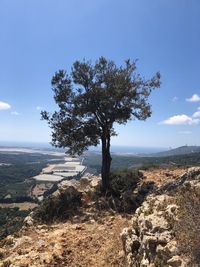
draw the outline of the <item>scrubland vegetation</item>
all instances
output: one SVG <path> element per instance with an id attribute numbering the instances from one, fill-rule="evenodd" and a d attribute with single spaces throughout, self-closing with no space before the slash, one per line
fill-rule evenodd
<path id="1" fill-rule="evenodd" d="M 29 212 L 28 210 L 24 211 L 19 210 L 19 208 L 1 208 L 0 206 L 0 240 L 8 235 L 13 233 L 19 230 L 21 227 L 23 223 L 24 218 L 29 214 Z"/>
<path id="2" fill-rule="evenodd" d="M 0 153 L 0 162 L 2 163 L 11 164 L 8 166 L 0 166 L 0 202 L 14 202 L 27 201 L 25 197 L 29 196 L 30 190 L 36 181 L 30 178 L 40 173 L 42 169 L 46 166 L 49 160 L 55 159 L 55 156 L 31 153 L 20 153 L 16 155 L 9 153 Z M 7 200 L 3 199 L 8 196 Z"/>
<path id="3" fill-rule="evenodd" d="M 113 155 L 112 170 L 110 177 L 110 190 L 106 195 L 102 195 L 101 183 L 91 195 L 91 203 L 98 214 L 111 211 L 117 214 L 134 214 L 135 210 L 142 204 L 148 194 L 152 192 L 155 188 L 154 182 L 143 180 L 143 174 L 138 169 L 158 168 L 164 166 L 181 166 L 198 165 L 200 158 L 200 153 L 196 153 L 186 155 L 163 157 L 142 157 Z M 200 218 L 199 214 L 200 198 L 200 191 L 196 189 L 191 191 L 189 187 L 184 190 L 178 191 L 177 196 L 177 203 L 180 207 L 178 216 L 179 220 L 173 222 L 174 227 L 173 230 L 178 242 L 179 250 L 191 259 L 191 264 L 200 264 L 200 256 L 198 248 L 200 232 L 199 229 Z M 45 223 L 49 224 L 67 220 L 83 213 L 85 203 L 82 202 L 82 194 L 75 190 L 71 189 L 56 196 L 52 195 L 44 199 L 40 206 L 34 212 L 34 219 L 40 223 Z M 0 177 L 6 178 L 0 180 L 1 185 L 0 195 L 2 199 L 7 195 L 12 195 L 12 200 L 23 200 L 23 197 L 28 197 L 33 181 L 29 178 L 41 171 L 41 170 L 48 160 L 44 158 L 42 162 L 36 163 L 25 161 L 24 164 L 14 164 L 14 158 L 11 166 L 0 166 Z M 21 228 L 24 218 L 28 215 L 30 211 L 22 211 L 17 208 L 0 208 L 0 239 L 17 231 Z M 88 154 L 84 163 L 98 173 L 100 168 L 100 155 L 96 154 Z M 185 245 L 185 240 L 187 240 L 187 248 Z M 20 155 L 21 159 L 26 156 Z"/>
<path id="4" fill-rule="evenodd" d="M 107 211 L 113 211 L 119 213 L 129 214 L 134 212 L 139 206 L 143 201 L 148 193 L 152 191 L 154 183 L 146 183 L 142 181 L 143 175 L 142 173 L 136 170 L 134 171 L 129 170 L 127 171 L 120 171 L 111 173 L 111 186 L 109 190 L 106 195 L 102 194 L 101 183 L 97 186 L 95 191 L 89 191 L 88 196 L 93 204 L 96 211 L 100 213 Z M 56 221 L 60 221 L 71 218 L 73 216 L 82 213 L 81 208 L 87 208 L 82 201 L 82 193 L 78 191 L 73 187 L 69 187 L 67 190 L 55 196 L 50 196 L 43 201 L 40 206 L 34 213 L 34 219 L 39 222 L 47 223 L 51 223 Z"/>
<path id="5" fill-rule="evenodd" d="M 112 155 L 112 162 L 111 169 L 112 171 L 125 169 L 130 168 L 134 168 L 145 169 L 153 167 L 166 166 L 187 166 L 185 167 L 194 166 L 198 166 L 200 162 L 200 153 L 189 153 L 191 154 L 182 155 L 178 155 L 163 157 L 142 157 L 131 155 L 115 155 L 117 154 Z M 96 169 L 96 173 L 100 173 L 101 165 L 101 154 L 87 153 L 85 160 L 85 164 L 91 168 Z"/>
<path id="6" fill-rule="evenodd" d="M 188 185 L 183 188 L 177 195 L 177 203 L 179 207 L 178 214 L 178 220 L 174 222 L 174 230 L 180 251 L 182 253 L 186 255 L 190 258 L 190 262 L 191 266 L 200 266 L 200 252 L 199 248 L 200 240 L 200 214 L 199 210 L 200 206 L 200 187 L 191 187 L 189 183 Z"/>
<path id="7" fill-rule="evenodd" d="M 27 201 L 32 202 L 36 201 L 30 196 L 30 192 L 33 186 L 36 182 L 32 177 L 40 173 L 43 168 L 45 167 L 49 160 L 55 159 L 55 156 L 52 156 L 32 153 L 20 153 L 16 155 L 11 153 L 0 153 L 0 162 L 6 164 L 10 164 L 0 166 L 0 203 L 18 203 Z M 24 219 L 30 211 L 22 211 L 17 208 L 8 208 L 0 208 L 0 239 L 18 230 L 21 226 Z"/>
<path id="8" fill-rule="evenodd" d="M 76 191 L 72 188 L 70 192 L 69 191 L 65 192 L 62 193 L 57 196 L 50 196 L 44 200 L 34 214 L 34 219 L 38 221 L 39 222 L 47 223 L 51 223 L 57 221 L 61 221 L 68 218 L 76 213 L 81 205 L 81 193 Z"/>

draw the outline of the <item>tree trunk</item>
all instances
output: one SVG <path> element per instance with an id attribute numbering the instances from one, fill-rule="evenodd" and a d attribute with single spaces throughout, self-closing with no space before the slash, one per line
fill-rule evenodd
<path id="1" fill-rule="evenodd" d="M 102 167 L 101 171 L 102 179 L 102 191 L 104 194 L 109 191 L 110 187 L 110 171 L 111 163 L 112 159 L 110 153 L 110 134 L 105 134 L 105 132 L 102 136 L 101 140 L 102 142 Z"/>

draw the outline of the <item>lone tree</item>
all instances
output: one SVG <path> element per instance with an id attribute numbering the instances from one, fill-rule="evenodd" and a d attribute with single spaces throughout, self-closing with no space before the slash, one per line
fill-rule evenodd
<path id="1" fill-rule="evenodd" d="M 47 121 L 52 131 L 52 144 L 57 147 L 68 148 L 68 153 L 81 155 L 88 147 L 98 145 L 101 140 L 102 150 L 102 166 L 101 170 L 102 180 L 102 192 L 109 190 L 111 160 L 110 147 L 110 140 L 112 136 L 116 135 L 114 128 L 114 123 L 124 124 L 133 119 L 144 120 L 151 116 L 151 107 L 148 102 L 148 98 L 153 88 L 160 87 L 160 74 L 156 73 L 151 79 L 146 80 L 136 73 L 136 63 L 129 60 L 125 61 L 125 65 L 119 67 L 112 61 L 108 60 L 101 56 L 94 65 L 89 61 L 77 61 L 73 64 L 70 75 L 63 70 L 56 72 L 52 79 L 52 86 L 55 101 L 58 105 L 59 109 L 52 114 L 42 110 L 42 118 Z"/>

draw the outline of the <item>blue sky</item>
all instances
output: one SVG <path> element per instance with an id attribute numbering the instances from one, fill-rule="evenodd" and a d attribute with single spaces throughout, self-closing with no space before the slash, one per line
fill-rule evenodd
<path id="1" fill-rule="evenodd" d="M 84 58 L 94 60 L 103 55 L 121 65 L 126 58 L 138 59 L 138 72 L 147 78 L 151 77 L 156 71 L 160 71 L 162 84 L 160 89 L 155 90 L 152 94 L 150 100 L 153 111 L 152 117 L 144 122 L 133 121 L 124 126 L 116 126 L 119 136 L 113 139 L 112 143 L 116 145 L 163 147 L 174 147 L 187 144 L 192 145 L 200 145 L 200 96 L 200 18 L 200 0 L 193 0 L 84 0 L 0 0 L 0 141 L 17 141 L 46 142 L 50 141 L 50 131 L 44 121 L 40 121 L 40 109 L 43 108 L 53 112 L 56 107 L 54 103 L 50 83 L 52 75 L 59 69 L 70 70 L 71 65 L 75 60 Z"/>

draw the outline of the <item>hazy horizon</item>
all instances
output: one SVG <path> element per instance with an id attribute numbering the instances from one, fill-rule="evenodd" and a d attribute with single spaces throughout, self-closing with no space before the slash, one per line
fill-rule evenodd
<path id="1" fill-rule="evenodd" d="M 133 154 L 144 154 L 161 152 L 176 148 L 178 147 L 163 147 L 143 146 L 138 146 L 120 145 L 111 145 L 111 153 Z M 56 148 L 49 143 L 45 142 L 23 142 L 11 141 L 13 142 L 7 141 L 0 141 L 0 147 L 19 148 L 26 148 L 45 149 L 58 149 L 60 148 Z M 100 152 L 101 150 L 101 145 L 96 146 L 98 147 L 90 147 L 89 150 L 91 152 Z M 59 149 L 62 150 L 66 150 L 63 148 Z M 184 146 L 188 144 L 186 144 L 181 145 Z"/>

